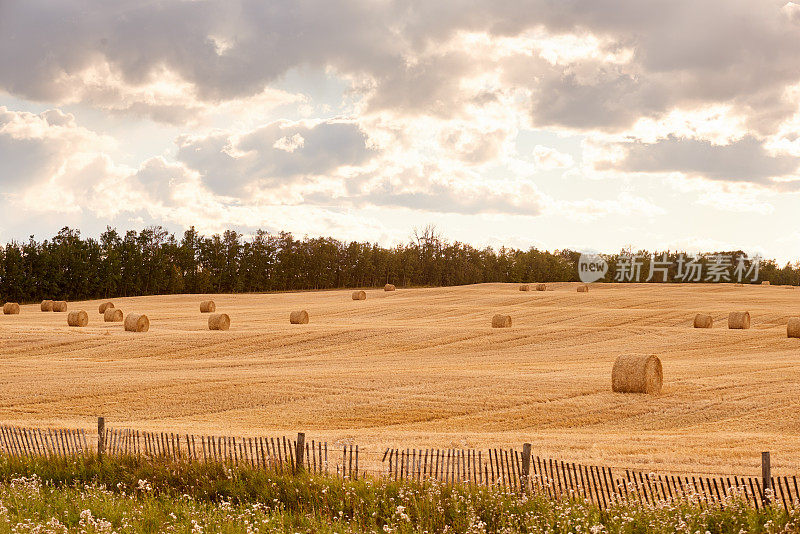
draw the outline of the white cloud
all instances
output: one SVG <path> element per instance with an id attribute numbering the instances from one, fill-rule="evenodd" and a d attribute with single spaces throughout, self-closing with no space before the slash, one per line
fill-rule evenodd
<path id="1" fill-rule="evenodd" d="M 536 145 L 533 152 L 534 160 L 537 166 L 543 170 L 551 170 L 561 168 L 566 168 L 571 167 L 574 163 L 573 157 L 568 154 L 559 151 L 553 148 L 540 145 Z"/>
<path id="2" fill-rule="evenodd" d="M 290 137 L 286 136 L 281 138 L 273 144 L 273 148 L 285 151 L 290 153 L 295 151 L 295 150 L 304 146 L 305 140 L 300 134 L 295 134 Z"/>
<path id="3" fill-rule="evenodd" d="M 55 110 L 48 110 L 39 114 L 11 111 L 0 105 L 0 180 L 6 193 L 14 193 L 32 186 L 46 188 L 58 182 L 68 181 L 74 175 L 93 162 L 100 151 L 114 149 L 116 143 L 112 138 L 98 134 L 77 125 L 74 116 Z"/>

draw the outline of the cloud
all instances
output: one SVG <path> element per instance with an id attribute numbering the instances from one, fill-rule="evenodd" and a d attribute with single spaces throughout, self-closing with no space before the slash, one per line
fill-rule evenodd
<path id="1" fill-rule="evenodd" d="M 110 4 L 99 0 L 53 5 L 48 2 L 10 0 L 0 7 L 0 85 L 13 94 L 36 100 L 61 101 L 84 89 L 92 80 L 80 74 L 106 64 L 111 73 L 129 86 L 143 86 L 154 82 L 168 72 L 195 88 L 197 96 L 202 101 L 218 101 L 251 96 L 262 92 L 265 86 L 294 67 L 308 65 L 322 67 L 334 63 L 351 70 L 381 66 L 395 45 L 384 36 L 388 12 L 370 6 L 369 2 L 312 2 L 305 4 L 266 4 L 255 0 L 189 2 L 171 1 L 143 4 L 133 0 L 124 0 Z"/>
<path id="2" fill-rule="evenodd" d="M 800 150 L 800 68 L 795 51 L 800 43 L 800 20 L 797 2 L 732 0 L 674 1 L 602 0 L 586 2 L 450 0 L 446 2 L 341 0 L 286 3 L 245 0 L 74 2 L 0 0 L 0 98 L 9 100 L 0 111 L 0 179 L 4 198 L 36 209 L 194 224 L 201 212 L 212 229 L 231 224 L 277 224 L 276 212 L 303 230 L 363 220 L 341 214 L 348 210 L 403 211 L 471 217 L 559 215 L 587 220 L 631 212 L 646 216 L 663 210 L 637 189 L 634 175 L 658 175 L 693 182 L 699 188 L 674 193 L 683 200 L 724 211 L 745 210 L 773 214 L 772 196 L 797 191 Z M 581 176 L 623 178 L 614 182 L 582 182 L 599 198 L 559 199 Z M 373 236 L 385 230 L 373 224 Z"/>
<path id="3" fill-rule="evenodd" d="M 738 213 L 746 212 L 767 215 L 775 212 L 775 206 L 768 200 L 770 197 L 774 199 L 778 193 L 772 189 L 759 185 L 737 182 L 729 182 L 690 178 L 677 174 L 671 174 L 665 178 L 664 182 L 673 189 L 687 196 L 697 194 L 694 203 L 701 206 L 713 208 L 717 210 Z"/>
<path id="4" fill-rule="evenodd" d="M 653 143 L 632 142 L 619 145 L 624 154 L 617 162 L 595 162 L 595 169 L 602 171 L 610 170 L 637 173 L 664 173 L 677 172 L 691 176 L 697 176 L 715 180 L 770 184 L 773 178 L 795 176 L 800 162 L 800 158 L 790 156 L 769 154 L 758 140 L 749 135 L 741 139 L 726 145 L 715 145 L 710 142 L 671 136 Z"/>
<path id="5" fill-rule="evenodd" d="M 368 146 L 365 133 L 354 122 L 339 120 L 315 122 L 278 121 L 241 133 L 217 131 L 207 135 L 183 136 L 177 140 L 178 145 L 177 160 L 199 174 L 206 185 L 217 194 L 234 197 L 248 196 L 253 188 L 269 188 L 295 183 L 315 176 L 336 174 L 340 167 L 365 165 L 377 152 Z"/>
<path id="6" fill-rule="evenodd" d="M 551 170 L 561 168 L 566 168 L 571 167 L 574 163 L 573 157 L 568 154 L 560 152 L 553 148 L 540 145 L 536 145 L 533 152 L 534 160 L 538 168 L 545 170 Z"/>
<path id="7" fill-rule="evenodd" d="M 48 110 L 39 114 L 12 111 L 0 105 L 0 180 L 5 192 L 17 193 L 24 189 L 35 185 L 43 187 L 45 183 L 55 180 L 64 180 L 90 163 L 96 156 L 97 152 L 113 147 L 115 143 L 111 138 L 103 136 L 77 125 L 73 115 L 64 113 L 59 110 Z"/>
<path id="8" fill-rule="evenodd" d="M 542 212 L 546 198 L 534 184 L 518 181 L 494 181 L 479 183 L 462 180 L 443 180 L 422 182 L 408 176 L 415 173 L 411 170 L 405 170 L 403 179 L 387 179 L 375 184 L 360 193 L 350 196 L 346 201 L 357 206 L 398 207 L 428 212 L 465 214 L 470 215 L 491 213 L 498 214 L 536 216 Z"/>
<path id="9" fill-rule="evenodd" d="M 501 128 L 489 131 L 474 127 L 466 127 L 462 125 L 451 127 L 446 127 L 439 136 L 439 146 L 451 156 L 471 165 L 483 164 L 497 159 L 502 149 L 503 144 L 509 136 L 509 132 Z"/>
<path id="10" fill-rule="evenodd" d="M 633 0 L 565 4 L 539 0 L 516 4 L 463 0 L 441 3 L 421 2 L 315 1 L 298 4 L 272 4 L 254 0 L 144 3 L 127 0 L 111 3 L 92 0 L 78 3 L 8 0 L 0 8 L 0 88 L 25 99 L 59 102 L 79 100 L 109 108 L 149 114 L 160 120 L 177 121 L 190 116 L 198 106 L 255 97 L 294 68 L 329 69 L 352 82 L 367 100 L 366 111 L 393 110 L 401 114 L 421 114 L 452 118 L 494 100 L 501 93 L 518 89 L 530 93 L 529 111 L 533 124 L 584 130 L 619 131 L 632 126 L 640 117 L 656 117 L 678 107 L 730 104 L 745 116 L 749 126 L 764 135 L 792 113 L 796 104 L 781 99 L 785 87 L 800 80 L 800 67 L 793 52 L 800 42 L 795 3 L 767 1 L 756 4 L 745 0 L 661 1 L 646 5 Z M 477 77 L 489 82 L 484 88 L 468 83 Z M 483 76 L 494 71 L 495 84 Z"/>

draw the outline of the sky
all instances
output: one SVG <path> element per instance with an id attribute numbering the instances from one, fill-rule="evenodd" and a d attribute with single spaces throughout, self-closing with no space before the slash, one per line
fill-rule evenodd
<path id="1" fill-rule="evenodd" d="M 159 224 L 179 235 L 191 225 L 206 234 L 233 229 L 248 235 L 258 229 L 394 245 L 408 240 L 413 228 L 433 224 L 447 238 L 482 246 L 617 252 L 623 248 L 697 252 L 740 249 L 784 261 L 800 261 L 800 60 L 800 3 L 765 0 L 541 0 L 515 1 L 443 0 L 309 0 L 75 1 L 0 0 L 0 213 L 0 242 L 49 238 L 65 225 L 95 237 L 109 225 L 124 230 Z"/>

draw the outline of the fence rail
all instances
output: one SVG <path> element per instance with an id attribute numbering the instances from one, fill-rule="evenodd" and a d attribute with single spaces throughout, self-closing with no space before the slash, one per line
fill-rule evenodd
<path id="1" fill-rule="evenodd" d="M 703 506 L 724 506 L 732 497 L 740 497 L 759 510 L 773 501 L 787 510 L 800 500 L 800 486 L 795 476 L 772 477 L 769 465 L 769 453 L 762 454 L 762 477 L 657 474 L 638 470 L 587 465 L 531 455 L 530 443 L 521 449 L 491 449 L 484 451 L 469 449 L 408 449 L 388 448 L 380 455 L 367 454 L 382 468 L 374 473 L 394 480 L 437 481 L 443 483 L 501 487 L 511 491 L 539 493 L 554 498 L 583 498 L 604 509 L 618 502 L 634 500 L 649 504 L 676 501 L 691 501 Z M 367 471 L 359 465 L 359 446 L 350 444 L 329 448 L 327 441 L 306 440 L 301 432 L 295 440 L 287 437 L 241 437 L 201 435 L 106 428 L 104 418 L 99 418 L 97 440 L 90 440 L 83 429 L 55 429 L 23 428 L 0 425 L 0 453 L 16 457 L 41 456 L 51 458 L 65 458 L 92 454 L 116 456 L 137 456 L 249 466 L 260 469 L 297 472 L 303 470 L 313 473 L 333 473 L 344 478 L 356 479 Z"/>

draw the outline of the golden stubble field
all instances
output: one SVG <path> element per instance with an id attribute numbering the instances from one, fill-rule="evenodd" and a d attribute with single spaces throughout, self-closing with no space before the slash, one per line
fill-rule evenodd
<path id="1" fill-rule="evenodd" d="M 576 293 L 576 284 L 556 283 L 546 292 L 520 292 L 517 285 L 499 284 L 395 291 L 369 290 L 365 301 L 351 301 L 351 291 L 211 296 L 232 321 L 230 331 L 207 331 L 207 315 L 199 313 L 199 303 L 209 295 L 183 295 L 113 299 L 125 313 L 147 313 L 152 324 L 148 334 L 125 333 L 120 323 L 104 323 L 96 308 L 101 301 L 70 302 L 70 310 L 85 309 L 91 318 L 87 328 L 68 328 L 65 313 L 40 313 L 38 305 L 23 305 L 21 315 L 0 317 L 0 423 L 30 426 L 77 426 L 92 429 L 101 413 L 112 427 L 243 436 L 307 433 L 308 438 L 356 444 L 373 459 L 387 447 L 466 447 L 483 449 L 532 442 L 534 454 L 607 465 L 658 470 L 758 474 L 761 450 L 772 450 L 773 469 L 779 474 L 800 472 L 800 339 L 786 339 L 786 319 L 800 314 L 800 291 L 779 287 L 716 285 L 593 285 L 588 293 Z M 659 397 L 611 393 L 611 367 L 617 355 L 628 351 L 658 354 L 664 366 L 664 390 Z M 743 331 L 727 330 L 726 317 L 730 310 L 750 310 L 754 327 Z M 716 320 L 711 331 L 691 328 L 697 311 L 710 312 Z M 289 325 L 289 312 L 304 307 L 312 317 L 309 325 Z M 511 329 L 491 329 L 494 313 L 509 313 L 515 322 Z"/>

